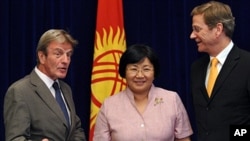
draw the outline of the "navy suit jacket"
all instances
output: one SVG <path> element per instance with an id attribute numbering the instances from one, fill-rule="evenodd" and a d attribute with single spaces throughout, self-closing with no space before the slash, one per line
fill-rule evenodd
<path id="1" fill-rule="evenodd" d="M 195 109 L 197 129 L 198 133 L 197 132 L 198 141 L 229 141 L 230 125 L 235 125 L 250 124 L 250 53 L 238 48 L 239 47 L 234 46 L 228 55 L 222 68 L 218 76 L 213 89 L 211 97 L 209 99 L 205 86 L 205 82 L 207 67 L 209 63 L 210 59 L 208 55 L 203 56 L 192 64 L 191 71 L 191 88 L 194 106 Z"/>

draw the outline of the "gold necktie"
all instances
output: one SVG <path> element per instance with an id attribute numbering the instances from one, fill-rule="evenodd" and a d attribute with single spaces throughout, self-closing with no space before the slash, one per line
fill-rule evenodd
<path id="1" fill-rule="evenodd" d="M 208 80 L 207 87 L 208 96 L 210 97 L 211 95 L 212 90 L 216 79 L 218 74 L 217 66 L 218 62 L 217 58 L 213 58 L 211 62 L 210 72 Z"/>

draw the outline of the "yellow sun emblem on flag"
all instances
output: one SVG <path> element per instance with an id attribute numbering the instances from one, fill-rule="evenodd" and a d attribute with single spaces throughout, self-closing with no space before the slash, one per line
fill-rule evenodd
<path id="1" fill-rule="evenodd" d="M 96 40 L 94 50 L 94 58 L 92 71 L 91 88 L 91 112 L 90 123 L 91 128 L 93 128 L 93 124 L 95 123 L 96 116 L 98 112 L 101 105 L 105 98 L 116 93 L 126 88 L 126 83 L 125 79 L 121 78 L 118 72 L 120 58 L 122 54 L 125 50 L 126 49 L 125 32 L 123 28 L 121 31 L 120 27 L 117 27 L 117 32 L 114 33 L 113 27 L 109 27 L 109 33 L 104 27 L 103 30 L 103 35 L 101 35 L 97 30 L 96 35 Z"/>

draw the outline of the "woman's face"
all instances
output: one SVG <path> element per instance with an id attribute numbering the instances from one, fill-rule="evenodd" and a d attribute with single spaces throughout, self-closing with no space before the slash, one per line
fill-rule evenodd
<path id="1" fill-rule="evenodd" d="M 149 90 L 153 82 L 154 78 L 154 67 L 152 63 L 150 62 L 148 58 L 145 58 L 140 61 L 140 62 L 132 64 L 128 64 L 126 68 L 126 76 L 125 76 L 127 83 L 128 86 L 134 94 L 143 94 L 148 93 Z"/>

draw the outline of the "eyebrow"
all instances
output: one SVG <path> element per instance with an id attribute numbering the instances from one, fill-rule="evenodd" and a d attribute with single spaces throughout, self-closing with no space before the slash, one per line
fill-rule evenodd
<path id="1" fill-rule="evenodd" d="M 193 25 L 192 27 L 193 31 L 198 32 L 203 29 L 201 27 L 197 25 Z"/>

